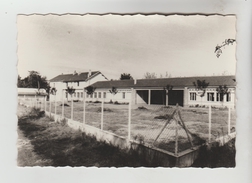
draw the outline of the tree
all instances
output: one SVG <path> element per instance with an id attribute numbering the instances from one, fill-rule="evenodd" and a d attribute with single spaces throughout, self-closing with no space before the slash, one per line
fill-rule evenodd
<path id="1" fill-rule="evenodd" d="M 112 87 L 111 90 L 108 91 L 113 95 L 113 99 L 115 94 L 116 95 L 118 92 L 117 88 L 116 87 Z"/>
<path id="2" fill-rule="evenodd" d="M 96 88 L 92 86 L 89 86 L 85 88 L 86 92 L 88 95 L 92 95 L 94 92 Z"/>
<path id="3" fill-rule="evenodd" d="M 208 83 L 204 80 L 200 81 L 202 80 L 198 80 L 195 82 L 193 82 L 193 84 L 195 87 L 197 91 L 201 91 L 199 93 L 200 97 L 203 97 L 205 94 L 206 88 L 208 87 L 209 83 Z"/>
<path id="4" fill-rule="evenodd" d="M 217 93 L 218 93 L 220 98 L 219 98 L 223 105 L 224 100 L 224 96 L 229 93 L 228 88 L 226 85 L 222 86 L 221 84 L 220 86 L 216 88 Z"/>
<path id="5" fill-rule="evenodd" d="M 71 97 L 71 120 L 73 120 L 73 100 L 72 96 L 75 92 L 75 89 L 72 87 L 67 87 L 66 91 Z"/>
<path id="6" fill-rule="evenodd" d="M 197 92 L 197 96 L 198 94 L 201 98 L 201 104 L 202 102 L 202 98 L 205 94 L 206 88 L 208 87 L 209 83 L 208 83 L 204 80 L 198 80 L 195 82 L 193 82 L 194 87 L 195 86 Z"/>
<path id="7" fill-rule="evenodd" d="M 169 90 L 170 92 L 173 88 L 173 86 L 169 84 L 167 84 L 164 88 L 164 90 L 166 94 L 166 104 L 164 105 L 168 106 L 168 101 L 169 103 L 168 99 L 169 95 Z"/>
<path id="8" fill-rule="evenodd" d="M 18 87 L 23 88 L 38 88 L 38 90 L 41 89 L 45 89 L 49 87 L 49 83 L 48 83 L 46 78 L 45 76 L 41 76 L 39 72 L 35 71 L 29 71 L 29 75 L 23 79 L 22 80 L 20 76 L 18 76 L 18 84 L 17 82 Z"/>
<path id="9" fill-rule="evenodd" d="M 134 78 L 128 73 L 125 73 L 121 74 L 120 80 L 131 80 Z"/>
<path id="10" fill-rule="evenodd" d="M 151 73 L 150 72 L 146 72 L 144 75 L 144 79 L 156 79 L 157 77 L 156 73 L 155 72 Z"/>
<path id="11" fill-rule="evenodd" d="M 217 54 L 216 55 L 218 59 L 222 53 L 222 48 L 225 48 L 226 45 L 231 45 L 229 44 L 233 45 L 233 43 L 237 40 L 233 39 L 226 39 L 223 43 L 222 41 L 222 45 L 219 46 L 218 44 L 215 48 L 215 51 L 213 51 Z"/>

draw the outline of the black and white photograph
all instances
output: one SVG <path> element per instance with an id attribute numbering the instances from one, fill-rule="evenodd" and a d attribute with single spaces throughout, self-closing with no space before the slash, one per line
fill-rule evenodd
<path id="1" fill-rule="evenodd" d="M 102 15 L 94 14 L 86 14 L 82 15 L 70 14 L 61 15 L 53 14 L 42 15 L 36 14 L 28 15 L 22 14 L 17 16 L 17 42 L 18 72 L 17 85 L 18 91 L 17 166 L 24 167 L 66 167 L 172 167 L 183 168 L 188 167 L 209 168 L 228 167 L 233 169 L 236 165 L 236 62 L 236 27 L 237 17 L 233 15 L 184 15 L 180 14 L 168 15 L 159 14 L 145 15 L 141 14 L 127 15 L 111 14 Z"/>

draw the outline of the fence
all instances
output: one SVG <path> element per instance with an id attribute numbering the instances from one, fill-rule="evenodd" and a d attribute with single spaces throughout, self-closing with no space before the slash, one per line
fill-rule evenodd
<path id="1" fill-rule="evenodd" d="M 204 108 L 188 107 L 153 105 L 132 105 L 130 99 L 128 103 L 120 103 L 114 102 L 107 103 L 103 101 L 88 102 L 84 101 L 74 101 L 64 102 L 48 101 L 44 99 L 33 98 L 19 99 L 19 102 L 34 107 L 40 108 L 50 113 L 57 114 L 65 118 L 71 119 L 115 134 L 127 138 L 127 139 L 137 141 L 147 146 L 159 148 L 177 154 L 185 150 L 201 144 L 205 142 L 212 142 L 217 138 L 229 134 L 235 130 L 235 110 L 230 108 L 216 108 L 210 107 Z"/>

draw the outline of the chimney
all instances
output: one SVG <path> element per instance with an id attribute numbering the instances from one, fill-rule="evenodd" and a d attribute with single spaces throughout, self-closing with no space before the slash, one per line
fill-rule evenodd
<path id="1" fill-rule="evenodd" d="M 134 79 L 134 85 L 138 84 L 137 83 L 137 79 Z"/>
<path id="2" fill-rule="evenodd" d="M 91 75 L 91 70 L 89 70 L 88 77 L 88 79 Z"/>

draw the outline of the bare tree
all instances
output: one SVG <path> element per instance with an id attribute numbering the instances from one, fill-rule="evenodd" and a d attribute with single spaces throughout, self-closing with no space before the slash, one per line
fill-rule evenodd
<path id="1" fill-rule="evenodd" d="M 144 79 L 156 79 L 157 77 L 156 73 L 155 72 L 151 73 L 150 72 L 146 72 L 144 75 Z"/>

